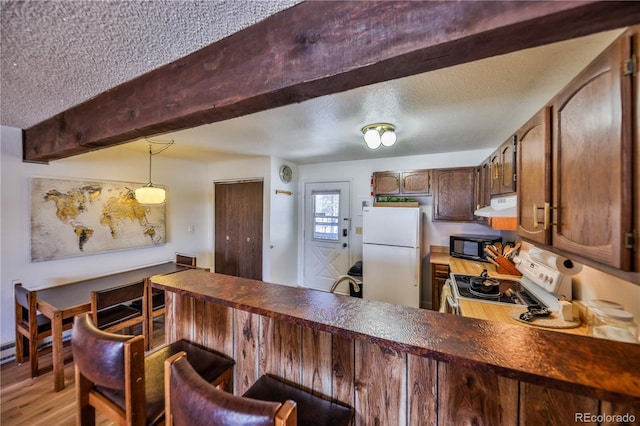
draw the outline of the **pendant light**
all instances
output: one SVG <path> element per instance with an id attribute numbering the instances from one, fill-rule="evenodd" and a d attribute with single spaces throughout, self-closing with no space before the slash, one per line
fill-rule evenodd
<path id="1" fill-rule="evenodd" d="M 152 156 L 158 154 L 166 149 L 175 142 L 172 141 L 168 142 L 160 142 L 165 146 L 155 153 L 152 152 L 152 143 L 160 143 L 148 140 L 149 144 L 149 181 L 146 185 L 135 190 L 135 198 L 140 205 L 159 205 L 165 203 L 166 197 L 166 191 L 162 188 L 154 186 L 151 181 L 152 161 Z"/>

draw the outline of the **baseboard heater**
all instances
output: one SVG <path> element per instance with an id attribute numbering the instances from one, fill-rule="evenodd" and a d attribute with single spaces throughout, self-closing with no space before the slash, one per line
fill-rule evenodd
<path id="1" fill-rule="evenodd" d="M 13 341 L 4 345 L 0 347 L 0 366 L 10 362 L 15 362 L 16 358 L 15 349 L 15 341 Z M 39 350 L 50 348 L 52 345 L 50 338 L 48 338 L 43 340 L 39 347 Z M 71 333 L 72 332 L 68 331 L 63 334 L 63 342 L 69 342 L 71 338 Z"/>

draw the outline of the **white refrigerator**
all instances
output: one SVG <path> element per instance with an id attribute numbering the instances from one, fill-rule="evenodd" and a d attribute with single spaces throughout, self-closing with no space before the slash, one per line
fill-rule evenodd
<path id="1" fill-rule="evenodd" d="M 363 215 L 363 299 L 379 301 L 416 308 L 420 307 L 421 293 L 421 255 L 420 251 L 421 229 L 421 216 L 419 207 L 364 207 Z"/>

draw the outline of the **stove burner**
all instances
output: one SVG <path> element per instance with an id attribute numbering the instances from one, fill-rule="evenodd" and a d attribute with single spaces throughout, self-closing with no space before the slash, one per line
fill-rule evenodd
<path id="1" fill-rule="evenodd" d="M 479 295 L 482 297 L 485 295 L 492 296 L 499 295 L 499 283 L 497 280 L 485 277 L 470 277 L 470 290 L 474 292 L 474 294 Z"/>
<path id="2" fill-rule="evenodd" d="M 469 292 L 473 295 L 480 298 L 491 300 L 498 300 L 502 297 L 502 293 L 498 292 L 491 293 L 487 293 L 475 290 L 472 286 L 470 289 L 469 287 Z M 495 288 L 498 289 L 497 285 Z"/>

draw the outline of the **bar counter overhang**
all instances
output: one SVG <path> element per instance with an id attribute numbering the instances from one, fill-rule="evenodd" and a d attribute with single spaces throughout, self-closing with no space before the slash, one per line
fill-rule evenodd
<path id="1" fill-rule="evenodd" d="M 640 416 L 640 345 L 565 334 L 522 325 L 513 325 L 461 317 L 365 300 L 313 290 L 291 287 L 196 270 L 151 277 L 152 286 L 167 291 L 166 338 L 170 341 L 184 338 L 235 358 L 234 390 L 240 394 L 263 374 L 270 373 L 323 395 L 353 406 L 356 411 L 356 424 L 446 424 L 481 418 L 489 424 L 515 424 L 526 421 L 575 421 L 577 413 L 634 414 Z"/>

